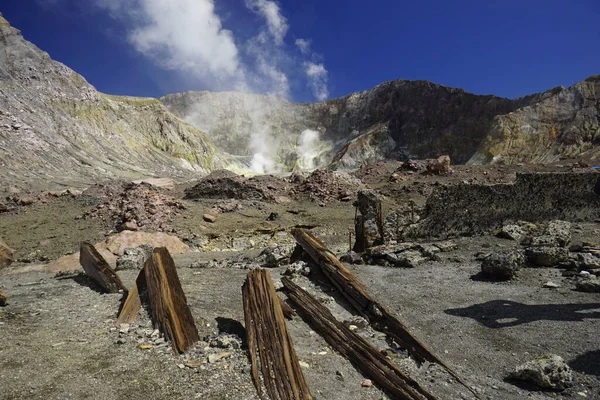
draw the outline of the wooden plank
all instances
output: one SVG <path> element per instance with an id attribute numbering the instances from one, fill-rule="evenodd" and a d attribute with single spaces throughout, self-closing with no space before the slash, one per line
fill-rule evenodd
<path id="1" fill-rule="evenodd" d="M 175 353 L 183 353 L 194 343 L 199 340 L 199 335 L 184 293 L 172 258 L 166 248 L 155 248 L 151 257 L 147 260 L 143 269 L 148 290 L 148 297 L 152 320 L 155 324 L 171 342 Z"/>
<path id="2" fill-rule="evenodd" d="M 307 385 L 297 358 L 293 344 L 286 325 L 280 299 L 277 295 L 268 270 L 258 268 L 250 271 L 242 288 L 246 329 L 251 367 L 251 375 L 259 396 L 264 399 L 260 376 L 262 376 L 267 395 L 272 400 L 311 400 L 312 396 Z"/>
<path id="3" fill-rule="evenodd" d="M 93 245 L 87 242 L 82 242 L 80 245 L 80 262 L 86 274 L 103 289 L 106 293 L 117 293 L 121 290 L 127 292 L 126 288 L 121 281 L 119 277 Z"/>
<path id="4" fill-rule="evenodd" d="M 362 316 L 366 318 L 376 329 L 380 330 L 396 340 L 399 345 L 408 350 L 415 359 L 420 362 L 427 361 L 439 364 L 452 376 L 478 398 L 479 397 L 473 389 L 448 366 L 411 333 L 409 329 L 368 294 L 366 288 L 350 270 L 319 240 L 308 231 L 304 229 L 294 228 L 291 233 L 299 244 L 321 268 L 324 273 L 342 294 Z"/>
<path id="5" fill-rule="evenodd" d="M 424 399 L 433 400 L 437 398 L 407 375 L 365 340 L 336 319 L 326 307 L 321 304 L 312 296 L 295 284 L 285 276 L 282 280 L 288 296 L 298 307 L 302 311 L 302 316 L 311 326 L 317 332 L 337 351 L 349 360 L 357 368 L 387 392 L 395 398 L 405 400 L 420 400 Z"/>
<path id="6" fill-rule="evenodd" d="M 147 288 L 145 277 L 145 270 L 143 267 L 139 274 L 133 286 L 129 291 L 125 302 L 119 314 L 116 324 L 117 327 L 122 324 L 129 324 L 135 321 L 142 306 L 141 293 L 145 292 Z"/>
<path id="7" fill-rule="evenodd" d="M 280 304 L 285 318 L 291 320 L 296 314 L 296 313 L 290 305 L 284 300 L 280 298 Z"/>

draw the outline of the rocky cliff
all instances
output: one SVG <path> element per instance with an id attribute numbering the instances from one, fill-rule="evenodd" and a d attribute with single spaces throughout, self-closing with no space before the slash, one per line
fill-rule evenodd
<path id="1" fill-rule="evenodd" d="M 500 115 L 494 118 L 491 127 L 474 156 L 470 159 L 470 163 L 493 163 L 498 162 L 509 163 L 552 162 L 564 158 L 582 158 L 595 161 L 600 159 L 600 75 L 595 75 L 568 88 L 558 87 L 543 94 L 542 98 L 530 105 L 521 108 L 505 115 Z"/>
<path id="2" fill-rule="evenodd" d="M 186 123 L 172 114 L 158 100 L 112 96 L 100 93 L 81 76 L 62 64 L 51 59 L 49 55 L 24 39 L 19 30 L 14 29 L 0 14 L 0 186 L 20 185 L 44 188 L 58 188 L 62 186 L 84 186 L 98 179 L 113 177 L 131 178 L 149 176 L 189 176 L 224 164 L 223 157 L 202 131 Z"/>

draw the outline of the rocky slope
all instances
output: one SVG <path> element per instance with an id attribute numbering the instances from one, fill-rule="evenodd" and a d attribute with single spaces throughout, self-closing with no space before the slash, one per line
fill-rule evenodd
<path id="1" fill-rule="evenodd" d="M 81 76 L 62 64 L 51 59 L 49 55 L 24 39 L 19 30 L 15 29 L 0 14 L 0 171 L 0 191 L 11 186 L 31 186 L 35 188 L 57 188 L 61 186 L 86 186 L 98 179 L 113 177 L 174 176 L 187 176 L 223 165 L 223 157 L 203 132 L 174 116 L 158 100 L 112 96 L 100 93 Z"/>

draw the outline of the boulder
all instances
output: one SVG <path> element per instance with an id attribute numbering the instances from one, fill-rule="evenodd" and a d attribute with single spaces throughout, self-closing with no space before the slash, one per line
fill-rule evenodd
<path id="1" fill-rule="evenodd" d="M 429 160 L 426 167 L 428 172 L 432 174 L 441 175 L 449 174 L 453 172 L 450 166 L 450 158 L 448 155 L 444 155 L 437 158 L 438 159 Z"/>
<path id="2" fill-rule="evenodd" d="M 391 262 L 394 267 L 410 268 L 414 268 L 423 263 L 429 260 L 429 258 L 424 256 L 421 251 L 417 250 L 407 250 L 397 254 L 391 253 L 387 255 L 387 260 Z"/>
<path id="3" fill-rule="evenodd" d="M 1 238 L 0 241 L 0 270 L 7 267 L 13 263 L 14 261 L 14 252 Z"/>
<path id="4" fill-rule="evenodd" d="M 124 254 L 117 258 L 115 271 L 124 270 L 140 270 L 143 268 L 144 264 L 149 257 L 151 257 L 153 249 L 149 244 L 144 244 L 135 248 L 128 248 L 124 250 Z"/>
<path id="5" fill-rule="evenodd" d="M 547 389 L 563 390 L 571 386 L 573 382 L 573 378 L 571 369 L 560 356 L 550 354 L 540 357 L 519 366 L 509 376 L 510 379 L 518 380 L 532 384 L 540 388 Z"/>
<path id="6" fill-rule="evenodd" d="M 481 269 L 482 274 L 490 278 L 502 280 L 512 279 L 515 275 L 525 264 L 525 258 L 522 251 L 518 250 L 507 250 L 488 255 L 482 262 Z"/>
<path id="7" fill-rule="evenodd" d="M 576 283 L 576 289 L 583 292 L 594 293 L 600 293 L 600 280 L 594 275 L 589 275 L 579 277 Z"/>
<path id="8" fill-rule="evenodd" d="M 501 238 L 512 240 L 519 241 L 525 236 L 526 232 L 523 226 L 518 225 L 510 224 L 502 227 L 500 231 L 498 232 L 497 236 Z"/>
<path id="9" fill-rule="evenodd" d="M 541 247 L 530 247 L 526 249 L 525 254 L 528 262 L 534 266 L 551 267 L 556 266 L 560 263 L 568 260 L 569 256 L 568 248 L 560 247 L 552 247 L 545 246 Z"/>
<path id="10" fill-rule="evenodd" d="M 123 255 L 126 248 L 134 248 L 142 245 L 147 244 L 154 248 L 161 247 L 166 247 L 171 254 L 179 254 L 186 253 L 190 251 L 189 247 L 178 238 L 161 232 L 123 231 L 116 235 L 109 237 L 102 246 L 108 250 L 113 254 L 119 256 Z"/>

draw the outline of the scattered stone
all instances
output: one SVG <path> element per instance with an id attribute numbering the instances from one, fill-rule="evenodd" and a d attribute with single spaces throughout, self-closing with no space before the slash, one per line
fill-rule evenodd
<path id="1" fill-rule="evenodd" d="M 225 349 L 241 349 L 242 341 L 239 336 L 232 334 L 220 334 L 216 336 L 211 336 L 205 339 L 211 347 L 215 347 Z"/>
<path id="2" fill-rule="evenodd" d="M 231 354 L 230 352 L 222 352 L 224 353 L 214 354 L 210 354 L 208 357 L 208 362 L 210 363 L 214 363 L 220 360 L 228 357 L 232 355 Z"/>
<path id="3" fill-rule="evenodd" d="M 361 256 L 357 253 L 353 251 L 344 254 L 339 257 L 340 261 L 351 264 L 363 264 L 363 260 Z"/>
<path id="4" fill-rule="evenodd" d="M 135 248 L 128 248 L 124 250 L 124 254 L 117 258 L 115 271 L 125 270 L 140 270 L 143 268 L 145 261 L 152 255 L 153 247 L 147 244 L 144 244 Z"/>
<path id="5" fill-rule="evenodd" d="M 551 267 L 555 266 L 562 262 L 567 260 L 569 255 L 568 249 L 561 247 L 549 247 L 543 246 L 541 247 L 530 247 L 526 249 L 525 254 L 528 262 L 531 264 L 536 266 Z"/>
<path id="6" fill-rule="evenodd" d="M 596 269 L 600 268 L 600 257 L 594 254 L 590 253 L 577 253 L 577 262 L 580 268 L 584 270 L 589 270 Z"/>
<path id="7" fill-rule="evenodd" d="M 362 387 L 369 388 L 373 385 L 371 380 L 369 379 L 364 379 L 361 384 Z"/>
<path id="8" fill-rule="evenodd" d="M 299 361 L 299 365 L 303 368 L 308 368 L 306 369 L 310 368 L 310 365 L 307 363 L 303 361 Z"/>
<path id="9" fill-rule="evenodd" d="M 509 378 L 530 383 L 538 387 L 548 389 L 563 390 L 571 386 L 573 382 L 573 378 L 571 369 L 560 356 L 554 355 L 546 355 L 535 359 L 517 367 L 515 371 L 510 374 Z"/>
<path id="10" fill-rule="evenodd" d="M 307 276 L 310 274 L 310 269 L 307 263 L 303 261 L 296 261 L 288 266 L 284 272 L 283 275 L 290 276 L 298 275 Z"/>
<path id="11" fill-rule="evenodd" d="M 23 197 L 18 199 L 18 204 L 22 205 L 23 206 L 32 205 L 35 201 L 33 198 L 29 197 Z"/>
<path id="12" fill-rule="evenodd" d="M 215 223 L 217 219 L 217 217 L 211 214 L 206 213 L 206 214 L 203 215 L 203 220 L 210 223 Z"/>
<path id="13" fill-rule="evenodd" d="M 441 252 L 448 252 L 453 251 L 458 249 L 458 245 L 455 243 L 451 241 L 444 241 L 440 242 L 434 243 L 432 244 L 437 247 L 440 251 Z"/>
<path id="14" fill-rule="evenodd" d="M 11 265 L 14 261 L 14 252 L 1 238 L 0 241 L 0 270 L 1 270 Z"/>
<path id="15" fill-rule="evenodd" d="M 186 359 L 185 361 L 184 359 L 184 364 L 186 367 L 194 369 L 199 367 L 203 364 L 202 363 L 200 360 L 194 359 Z"/>
<path id="16" fill-rule="evenodd" d="M 549 281 L 541 285 L 545 288 L 552 288 L 550 289 L 560 288 L 561 286 L 562 285 Z"/>
<path id="17" fill-rule="evenodd" d="M 142 350 L 148 350 L 153 348 L 153 345 L 149 343 L 143 343 L 139 345 L 138 348 Z"/>
<path id="18" fill-rule="evenodd" d="M 261 265 L 272 268 L 276 268 L 289 262 L 290 257 L 291 253 L 291 248 L 288 246 L 280 245 L 268 247 L 263 250 L 258 257 L 258 261 Z"/>
<path id="19" fill-rule="evenodd" d="M 126 222 L 119 226 L 119 230 L 122 231 L 126 230 L 133 231 L 137 231 L 139 228 L 136 222 L 134 221 L 126 221 Z"/>
<path id="20" fill-rule="evenodd" d="M 482 263 L 481 270 L 484 275 L 494 279 L 507 280 L 512 279 L 515 275 L 525 264 L 525 258 L 521 250 L 507 250 L 491 254 L 484 259 Z"/>
<path id="21" fill-rule="evenodd" d="M 411 268 L 415 268 L 419 265 L 429 260 L 429 258 L 423 256 L 420 250 L 408 250 L 397 254 L 388 254 L 388 260 L 396 267 Z"/>

